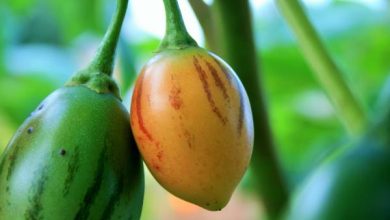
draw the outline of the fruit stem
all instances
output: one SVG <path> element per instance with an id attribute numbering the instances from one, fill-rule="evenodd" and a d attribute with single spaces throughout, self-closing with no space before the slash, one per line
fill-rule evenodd
<path id="1" fill-rule="evenodd" d="M 305 13 L 300 3 L 296 0 L 277 0 L 278 6 L 281 12 L 295 34 L 302 51 L 307 61 L 312 68 L 323 87 L 327 92 L 335 107 L 336 111 L 351 135 L 360 135 L 366 127 L 367 123 L 367 119 L 365 113 L 351 90 L 344 79 L 340 70 L 330 56 L 323 44 L 315 29 L 310 22 Z"/>
<path id="2" fill-rule="evenodd" d="M 172 49 L 181 49 L 189 47 L 196 47 L 198 46 L 195 40 L 188 33 L 183 20 L 182 17 L 177 0 L 163 0 L 165 9 L 166 17 L 166 30 L 165 35 L 161 43 L 159 50 Z"/>
<path id="3" fill-rule="evenodd" d="M 111 77 L 113 70 L 113 65 L 115 56 L 116 48 L 124 18 L 127 10 L 128 0 L 118 0 L 117 5 L 116 12 L 104 37 L 94 58 L 91 63 L 87 69 L 94 72 L 98 72 L 106 74 Z"/>
<path id="4" fill-rule="evenodd" d="M 120 99 L 119 89 L 117 85 L 111 77 L 113 70 L 113 66 L 115 55 L 117 45 L 123 21 L 127 10 L 128 0 L 118 0 L 117 5 L 116 12 L 100 45 L 97 51 L 95 56 L 87 68 L 82 70 L 75 73 L 72 77 L 65 85 L 68 86 L 77 86 L 82 85 L 100 94 L 105 93 L 111 93 Z"/>

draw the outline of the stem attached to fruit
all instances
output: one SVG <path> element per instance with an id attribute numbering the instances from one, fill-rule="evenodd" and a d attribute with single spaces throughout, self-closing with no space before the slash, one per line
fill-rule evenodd
<path id="1" fill-rule="evenodd" d="M 90 70 L 106 74 L 110 76 L 112 75 L 116 48 L 119 37 L 121 30 L 122 24 L 127 10 L 128 0 L 118 0 L 116 12 L 107 32 L 106 33 L 102 42 L 93 60 L 88 68 Z"/>
<path id="2" fill-rule="evenodd" d="M 119 90 L 115 82 L 111 77 L 113 71 L 113 67 L 115 55 L 117 44 L 121 30 L 122 24 L 127 10 L 128 0 L 118 0 L 116 12 L 106 33 L 94 58 L 90 64 L 86 69 L 76 72 L 69 82 L 66 83 L 66 86 L 77 86 L 81 85 L 85 86 L 98 93 L 112 93 L 120 99 Z"/>
<path id="3" fill-rule="evenodd" d="M 196 47 L 198 46 L 194 39 L 188 33 L 186 28 L 178 5 L 177 0 L 163 0 L 165 8 L 166 16 L 166 32 L 159 49 L 161 51 L 167 49 L 181 49 L 189 47 Z"/>
<path id="4" fill-rule="evenodd" d="M 359 135 L 366 128 L 367 120 L 366 116 L 355 96 L 343 78 L 340 70 L 327 52 L 318 35 L 306 15 L 300 3 L 296 0 L 277 0 L 278 6 L 280 10 L 291 27 L 294 32 L 307 61 L 312 67 L 317 76 L 318 79 L 328 94 L 334 104 L 339 116 L 343 121 L 349 132 L 353 135 Z"/>

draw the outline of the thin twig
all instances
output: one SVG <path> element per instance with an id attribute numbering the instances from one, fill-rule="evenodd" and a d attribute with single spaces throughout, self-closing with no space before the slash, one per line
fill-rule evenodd
<path id="1" fill-rule="evenodd" d="M 301 49 L 307 61 L 312 68 L 318 80 L 327 93 L 334 105 L 338 115 L 341 119 L 349 132 L 353 135 L 360 135 L 366 127 L 367 123 L 367 119 L 365 113 L 360 105 L 353 92 L 345 80 L 341 71 L 332 59 L 313 26 L 307 17 L 299 1 L 295 0 L 277 0 L 278 5 L 280 10 L 293 31 L 297 39 Z"/>

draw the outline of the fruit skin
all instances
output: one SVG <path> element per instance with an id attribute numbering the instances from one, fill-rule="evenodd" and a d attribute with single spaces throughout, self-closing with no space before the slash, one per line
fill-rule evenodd
<path id="1" fill-rule="evenodd" d="M 139 154 L 135 146 L 128 121 L 128 113 L 119 100 L 112 94 L 99 94 L 84 86 L 62 87 L 48 96 L 22 125 L 10 142 L 0 161 L 0 219 L 6 220 L 21 219 L 122 219 L 139 219 L 143 201 L 144 185 L 143 170 Z"/>
<path id="2" fill-rule="evenodd" d="M 295 195 L 285 217 L 286 220 L 343 220 L 347 219 L 362 220 L 372 219 L 379 220 L 386 220 L 390 219 L 390 150 L 389 131 L 390 119 L 382 125 L 378 127 L 371 132 L 359 143 L 352 148 L 348 149 L 333 161 L 326 163 L 315 172 Z"/>
<path id="3" fill-rule="evenodd" d="M 220 210 L 226 205 L 248 166 L 252 152 L 254 132 L 252 115 L 249 101 L 244 88 L 232 69 L 218 57 L 198 47 L 191 47 L 180 50 L 163 50 L 153 57 L 143 69 L 137 80 L 131 104 L 131 124 L 138 147 L 148 168 L 159 183 L 171 193 L 183 199 L 209 210 Z"/>

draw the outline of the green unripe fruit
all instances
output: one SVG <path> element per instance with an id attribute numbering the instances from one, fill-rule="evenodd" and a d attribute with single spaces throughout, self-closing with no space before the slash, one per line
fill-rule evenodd
<path id="1" fill-rule="evenodd" d="M 386 220 L 390 219 L 390 125 L 390 119 L 384 120 L 367 134 L 358 144 L 355 148 L 350 149 L 346 152 L 318 169 L 296 194 L 288 211 L 287 220 L 344 220 L 348 219 L 361 220 L 373 219 L 378 220 Z"/>
<path id="2" fill-rule="evenodd" d="M 128 113 L 120 101 L 119 90 L 112 77 L 115 50 L 128 2 L 127 0 L 118 0 L 118 6 L 114 17 L 94 59 L 85 69 L 77 72 L 64 87 L 57 90 L 47 97 L 43 102 L 22 125 L 12 139 L 0 159 L 0 220 L 39 220 L 59 220 L 112 219 L 116 220 L 125 219 L 139 219 L 141 214 L 144 191 L 144 180 L 142 163 L 130 127 Z"/>
<path id="3" fill-rule="evenodd" d="M 45 99 L 42 103 L 23 124 L 12 139 L 0 161 L 0 219 L 102 219 L 139 219 L 142 207 L 144 189 L 143 170 L 140 158 L 134 142 L 128 121 L 128 113 L 119 100 L 111 93 L 99 94 L 84 86 L 62 87 Z"/>
<path id="4" fill-rule="evenodd" d="M 304 220 L 342 220 L 346 219 L 363 220 L 369 219 L 382 220 L 390 219 L 390 177 L 389 173 L 390 169 L 390 156 L 389 151 L 365 149 L 361 150 L 344 158 L 344 160 L 324 166 L 313 176 L 294 200 L 289 215 L 288 220 L 293 220 L 297 219 Z"/>
<path id="5" fill-rule="evenodd" d="M 144 190 L 144 180 L 142 163 L 130 127 L 128 113 L 120 101 L 116 84 L 108 75 L 95 71 L 91 68 L 79 72 L 68 82 L 66 86 L 57 90 L 47 97 L 22 125 L 12 139 L 0 159 L 0 220 L 24 219 L 139 219 L 141 214 Z"/>

